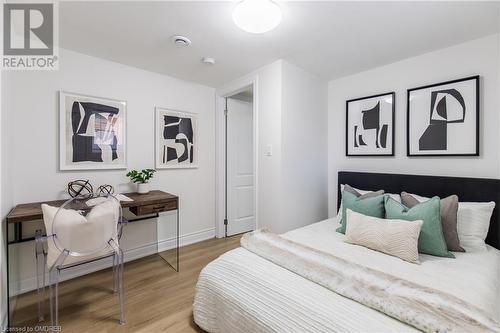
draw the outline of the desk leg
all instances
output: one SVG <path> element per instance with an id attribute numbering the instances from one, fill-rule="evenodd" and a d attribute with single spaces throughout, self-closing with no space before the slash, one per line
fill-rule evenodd
<path id="1" fill-rule="evenodd" d="M 17 243 L 21 241 L 22 239 L 22 222 L 18 222 L 20 223 L 15 223 L 14 228 L 14 242 Z"/>
<path id="2" fill-rule="evenodd" d="M 175 240 L 174 247 L 164 251 L 160 251 L 158 248 L 158 255 L 170 266 L 176 271 L 179 272 L 179 264 L 180 260 L 179 256 L 180 250 L 179 252 L 180 244 L 180 232 L 179 228 L 180 224 L 180 214 L 179 209 L 176 209 L 175 216 L 176 220 L 174 225 L 176 228 L 174 235 Z M 168 221 L 169 225 L 174 221 Z M 162 223 L 159 219 L 157 223 Z M 158 230 L 157 232 L 158 236 L 160 233 Z M 173 211 L 170 212 L 173 213 Z"/>
<path id="3" fill-rule="evenodd" d="M 176 246 L 176 255 L 177 265 L 176 263 L 177 268 L 176 270 L 178 273 L 180 269 L 179 264 L 179 224 L 180 226 L 179 219 L 180 215 L 179 210 L 179 206 L 178 204 L 177 211 L 177 216 L 176 221 L 177 225 Z"/>
<path id="4" fill-rule="evenodd" d="M 7 302 L 7 321 L 6 328 L 10 328 L 10 294 L 9 273 L 9 226 L 8 228 L 9 224 L 7 221 L 4 221 L 5 225 L 5 235 L 4 239 L 5 243 L 6 259 L 6 286 Z"/>

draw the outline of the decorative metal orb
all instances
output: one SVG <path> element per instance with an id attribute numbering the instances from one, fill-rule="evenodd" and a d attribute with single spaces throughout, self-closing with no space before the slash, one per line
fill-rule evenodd
<path id="1" fill-rule="evenodd" d="M 105 196 L 114 194 L 114 187 L 111 185 L 102 185 L 98 187 L 96 194 L 99 196 Z"/>
<path id="2" fill-rule="evenodd" d="M 76 181 L 69 182 L 68 185 L 68 194 L 73 198 L 89 198 L 93 196 L 93 188 L 89 180 L 74 180 Z"/>

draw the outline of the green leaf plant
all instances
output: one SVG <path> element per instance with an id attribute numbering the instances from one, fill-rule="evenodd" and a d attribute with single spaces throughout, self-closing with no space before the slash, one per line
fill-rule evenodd
<path id="1" fill-rule="evenodd" d="M 139 172 L 136 170 L 132 170 L 127 173 L 126 176 L 130 178 L 133 183 L 147 183 L 149 179 L 151 179 L 156 171 L 157 170 L 151 169 L 143 169 L 143 170 Z"/>

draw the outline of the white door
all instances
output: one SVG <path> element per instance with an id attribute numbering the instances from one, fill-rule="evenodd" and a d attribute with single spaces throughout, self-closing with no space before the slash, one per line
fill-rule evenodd
<path id="1" fill-rule="evenodd" d="M 251 103 L 229 98 L 227 102 L 227 183 L 227 217 L 228 221 L 227 232 L 228 236 L 254 230 L 255 226 L 254 179 L 253 118 L 253 108 Z"/>

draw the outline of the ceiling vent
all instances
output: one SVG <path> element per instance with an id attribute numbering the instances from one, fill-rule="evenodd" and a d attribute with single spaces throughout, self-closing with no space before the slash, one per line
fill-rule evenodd
<path id="1" fill-rule="evenodd" d="M 188 38 L 184 36 L 178 35 L 172 37 L 172 41 L 177 45 L 183 47 L 187 47 L 191 45 L 191 40 Z"/>

